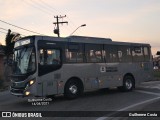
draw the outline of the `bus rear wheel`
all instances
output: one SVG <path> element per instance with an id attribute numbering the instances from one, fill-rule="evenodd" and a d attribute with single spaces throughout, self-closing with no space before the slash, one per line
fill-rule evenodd
<path id="1" fill-rule="evenodd" d="M 118 87 L 118 89 L 122 90 L 120 91 L 126 91 L 124 92 L 131 91 L 132 91 L 134 87 L 134 78 L 131 76 L 125 76 L 123 82 L 123 86 Z"/>
<path id="2" fill-rule="evenodd" d="M 79 82 L 75 79 L 76 80 L 71 80 L 67 82 L 65 88 L 64 92 L 64 96 L 69 99 L 74 99 L 78 97 L 80 95 L 81 91 Z"/>

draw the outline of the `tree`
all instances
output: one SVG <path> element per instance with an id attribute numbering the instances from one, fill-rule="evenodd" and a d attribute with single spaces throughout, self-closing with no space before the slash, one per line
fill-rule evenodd
<path id="1" fill-rule="evenodd" d="M 11 42 L 13 37 L 14 37 L 14 34 L 12 34 L 10 29 L 9 29 L 7 34 L 6 37 L 5 41 L 6 45 L 5 49 L 5 53 L 7 57 L 7 61 L 9 59 L 9 55 L 13 54 L 14 42 Z"/>
<path id="2" fill-rule="evenodd" d="M 5 39 L 6 45 L 5 49 L 5 53 L 7 57 L 7 62 L 9 58 L 9 56 L 13 54 L 14 44 L 16 40 L 20 38 L 20 34 L 18 33 L 12 33 L 10 29 L 9 29 Z"/>

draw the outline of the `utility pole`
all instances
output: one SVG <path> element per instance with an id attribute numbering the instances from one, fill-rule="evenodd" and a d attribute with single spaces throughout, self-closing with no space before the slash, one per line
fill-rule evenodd
<path id="1" fill-rule="evenodd" d="M 56 22 L 53 22 L 54 25 L 55 23 L 56 29 L 54 29 L 54 33 L 58 35 L 58 37 L 60 37 L 60 33 L 59 24 L 63 24 L 62 25 L 65 23 L 69 24 L 68 23 L 67 21 L 63 21 L 63 18 L 67 16 L 66 15 L 64 16 L 59 15 L 61 16 L 56 15 L 58 16 L 54 16 L 55 19 L 56 17 Z M 59 19 L 62 19 L 62 22 L 59 22 Z"/>

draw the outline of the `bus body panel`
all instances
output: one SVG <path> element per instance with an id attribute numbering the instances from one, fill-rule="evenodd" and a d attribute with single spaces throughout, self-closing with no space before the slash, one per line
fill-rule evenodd
<path id="1" fill-rule="evenodd" d="M 73 38 L 58 38 L 39 36 L 35 36 L 34 42 L 36 57 L 36 69 L 35 73 L 23 81 L 26 83 L 30 81 L 31 79 L 35 79 L 35 83 L 27 90 L 30 90 L 33 95 L 38 96 L 46 96 L 51 95 L 62 94 L 64 93 L 64 89 L 67 82 L 69 80 L 73 78 L 78 78 L 82 81 L 84 88 L 85 91 L 89 90 L 114 87 L 123 86 L 123 80 L 126 74 L 132 75 L 135 81 L 135 86 L 136 86 L 142 82 L 145 81 L 151 80 L 152 64 L 151 58 L 148 62 L 145 61 L 133 62 L 133 57 L 131 62 L 120 62 L 122 61 L 114 62 L 107 62 L 105 59 L 108 59 L 106 55 L 105 58 L 103 58 L 103 62 L 88 62 L 85 60 L 81 63 L 72 63 L 66 62 L 65 54 L 66 50 L 67 49 L 69 44 L 74 43 L 80 43 L 83 51 L 85 54 L 85 44 L 100 44 L 102 49 L 102 58 L 104 49 L 105 51 L 106 45 L 110 46 L 111 45 L 128 46 L 132 49 L 132 46 L 145 46 L 149 48 L 147 49 L 151 49 L 149 44 L 131 43 L 117 42 L 113 42 L 109 39 L 90 38 L 81 37 Z M 40 60 L 39 56 L 40 46 L 40 41 L 42 41 L 42 48 L 45 43 L 48 44 L 55 42 L 58 46 L 56 46 L 56 48 L 60 49 L 61 53 L 62 63 L 61 67 L 53 71 L 51 71 L 42 75 L 39 74 L 39 70 L 40 63 L 39 65 Z M 50 49 L 54 48 L 54 46 L 49 46 Z M 47 48 L 47 45 L 46 46 L 43 48 Z M 151 52 L 150 50 L 150 54 L 151 56 Z M 46 70 L 43 71 L 47 71 L 47 68 Z M 79 39 L 81 40 L 76 40 Z"/>

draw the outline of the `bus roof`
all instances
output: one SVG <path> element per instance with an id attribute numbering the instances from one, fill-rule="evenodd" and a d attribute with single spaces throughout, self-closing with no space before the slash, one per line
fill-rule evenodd
<path id="1" fill-rule="evenodd" d="M 125 42 L 113 41 L 109 38 L 104 38 L 94 37 L 80 36 L 76 36 L 62 37 L 58 38 L 60 37 L 45 36 L 41 36 L 38 35 L 34 36 L 28 36 L 23 38 L 36 37 L 34 38 L 38 40 L 42 40 L 57 41 L 71 42 L 82 43 L 87 43 L 102 44 L 106 44 L 121 45 L 134 45 L 139 46 L 143 45 L 146 46 L 150 46 L 149 44 L 145 43 L 139 43 Z"/>
<path id="2" fill-rule="evenodd" d="M 89 43 L 103 44 L 107 44 L 122 45 L 136 45 L 136 46 L 140 45 L 144 45 L 151 46 L 149 44 L 145 43 L 138 43 L 126 42 L 112 41 L 112 39 L 108 38 L 102 38 L 94 37 L 80 36 L 70 36 L 69 38 L 68 36 L 69 42 L 74 42 Z"/>
<path id="3" fill-rule="evenodd" d="M 110 43 L 113 41 L 109 38 L 103 38 L 93 37 L 79 36 L 71 36 L 67 38 L 67 40 L 68 38 L 70 42 L 78 42 L 87 43 L 91 43 L 104 44 Z"/>

